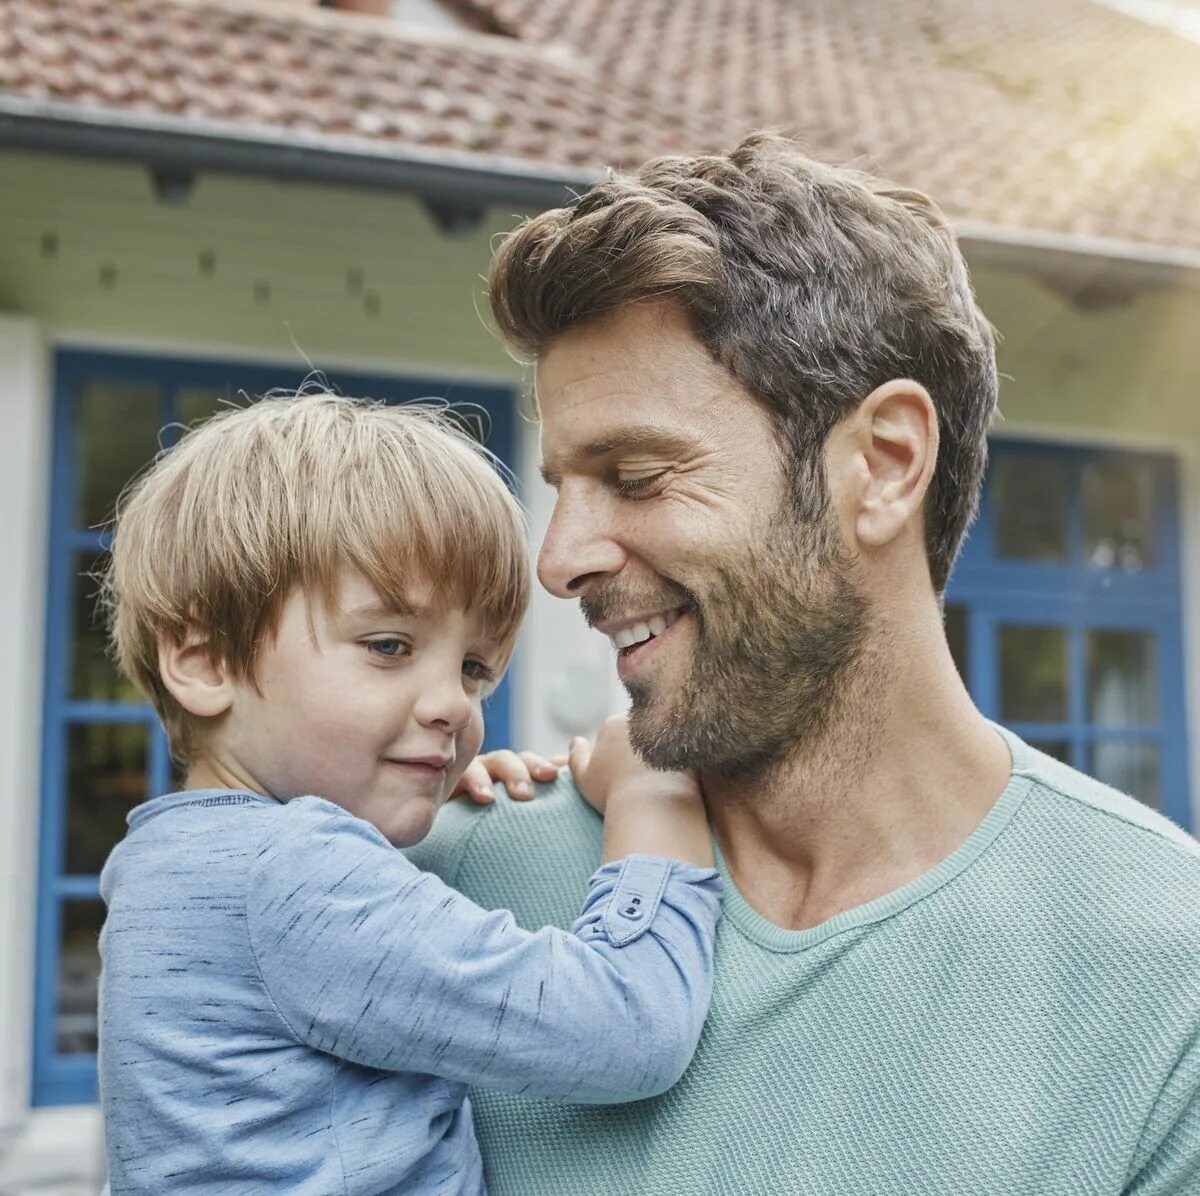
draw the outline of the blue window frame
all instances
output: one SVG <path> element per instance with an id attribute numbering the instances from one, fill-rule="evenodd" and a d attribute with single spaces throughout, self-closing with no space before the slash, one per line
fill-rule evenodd
<path id="1" fill-rule="evenodd" d="M 120 680 L 104 655 L 102 632 L 89 617 L 95 591 L 84 575 L 108 549 L 108 536 L 96 525 L 109 515 L 119 487 L 163 445 L 178 439 L 179 427 L 214 410 L 221 399 L 300 386 L 307 370 L 229 362 L 63 351 L 56 355 L 37 931 L 36 942 L 32 1104 L 45 1106 L 96 1100 L 95 1019 L 96 938 L 103 915 L 97 875 L 108 851 L 123 832 L 125 811 L 142 799 L 169 790 L 174 782 L 166 739 L 151 709 Z M 404 402 L 437 395 L 482 410 L 488 446 L 515 471 L 514 394 L 509 389 L 328 370 L 328 382 L 340 392 Z M 507 679 L 488 702 L 486 747 L 509 743 L 509 683 Z"/>
<path id="2" fill-rule="evenodd" d="M 1191 827 L 1180 558 L 1179 491 L 1176 464 L 1171 456 L 995 440 L 980 511 L 946 593 L 947 636 L 970 691 L 982 712 L 1051 754 L 1153 805 L 1186 829 Z"/>

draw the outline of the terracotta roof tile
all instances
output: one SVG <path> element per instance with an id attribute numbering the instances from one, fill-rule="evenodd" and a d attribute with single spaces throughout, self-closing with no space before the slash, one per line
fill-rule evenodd
<path id="1" fill-rule="evenodd" d="M 1085 0 L 565 0 L 444 0 L 474 25 L 513 35 L 427 34 L 375 18 L 236 0 L 0 0 L 0 92 L 193 122 L 225 122 L 262 138 L 300 133 L 334 135 L 404 152 L 418 147 L 521 160 L 561 171 L 633 165 L 650 155 L 727 147 L 752 128 L 773 124 L 797 133 L 816 155 L 868 165 L 933 193 L 957 217 L 994 225 L 1110 238 L 1200 250 L 1200 46 Z"/>

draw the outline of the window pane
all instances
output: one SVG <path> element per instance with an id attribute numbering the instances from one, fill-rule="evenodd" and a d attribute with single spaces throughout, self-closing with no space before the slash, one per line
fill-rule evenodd
<path id="1" fill-rule="evenodd" d="M 1019 722 L 1065 722 L 1068 717 L 1067 632 L 1061 628 L 1013 626 L 1001 626 L 1000 631 L 1001 706 L 1003 719 Z"/>
<path id="2" fill-rule="evenodd" d="M 996 459 L 991 471 L 996 525 L 995 531 L 998 555 L 1003 558 L 1045 561 L 1065 561 L 1068 551 L 1068 493 L 1067 472 L 1058 461 L 1038 456 L 1006 456 Z"/>
<path id="3" fill-rule="evenodd" d="M 1158 682 L 1155 637 L 1151 632 L 1094 631 L 1087 632 L 1088 686 L 1088 721 L 1105 726 L 1156 726 L 1159 720 Z"/>
<path id="4" fill-rule="evenodd" d="M 944 612 L 944 618 L 947 639 L 951 654 L 959 674 L 965 682 L 968 677 L 968 645 L 967 612 L 964 606 L 956 604 L 946 604 Z"/>
<path id="5" fill-rule="evenodd" d="M 111 519 L 118 495 L 126 483 L 156 454 L 158 446 L 159 390 L 157 386 L 92 383 L 84 387 L 80 396 L 76 432 L 76 467 L 79 487 L 75 526 L 79 528 L 97 527 Z"/>
<path id="6" fill-rule="evenodd" d="M 202 422 L 217 412 L 233 406 L 240 407 L 246 405 L 246 399 L 233 390 L 202 388 L 183 388 L 177 393 L 175 417 L 178 422 L 186 427 Z"/>
<path id="7" fill-rule="evenodd" d="M 68 772 L 66 870 L 68 874 L 94 875 L 99 873 L 109 852 L 125 834 L 125 815 L 146 796 L 146 760 L 149 728 L 144 724 L 77 724 L 68 728 Z"/>
<path id="8" fill-rule="evenodd" d="M 99 574 L 107 559 L 107 553 L 78 554 L 74 560 L 72 615 L 72 662 L 69 694 L 74 700 L 136 702 L 142 700 L 133 685 L 122 677 L 107 650 L 107 640 L 102 613 L 98 610 Z"/>
<path id="9" fill-rule="evenodd" d="M 1109 740 L 1100 740 L 1093 744 L 1090 773 L 1098 779 L 1121 791 L 1132 795 L 1153 808 L 1161 808 L 1161 773 L 1160 748 L 1156 744 L 1132 743 Z"/>
<path id="10" fill-rule="evenodd" d="M 103 903 L 96 900 L 68 900 L 63 902 L 60 942 L 55 1029 L 56 1049 L 59 1054 L 95 1053 L 97 1047 L 97 996 L 100 967 L 98 939 L 104 916 Z"/>
<path id="11" fill-rule="evenodd" d="M 1099 568 L 1116 568 L 1132 572 L 1153 566 L 1155 553 L 1153 515 L 1153 477 L 1146 463 L 1109 461 L 1084 464 L 1081 476 L 1084 546 L 1084 560 Z"/>
<path id="12" fill-rule="evenodd" d="M 1034 740 L 1030 742 L 1031 746 L 1051 757 L 1065 764 L 1071 765 L 1071 753 L 1070 744 L 1063 740 Z"/>

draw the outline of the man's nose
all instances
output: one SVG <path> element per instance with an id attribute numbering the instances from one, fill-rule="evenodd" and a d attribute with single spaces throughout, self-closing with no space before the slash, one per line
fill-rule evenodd
<path id="1" fill-rule="evenodd" d="M 614 534 L 606 503 L 564 485 L 558 496 L 539 552 L 537 570 L 539 579 L 547 591 L 561 598 L 581 598 L 592 582 L 617 574 L 626 562 L 626 552 Z"/>

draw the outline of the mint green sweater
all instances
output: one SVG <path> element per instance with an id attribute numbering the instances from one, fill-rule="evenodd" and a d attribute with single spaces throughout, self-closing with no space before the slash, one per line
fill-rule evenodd
<path id="1" fill-rule="evenodd" d="M 480 1091 L 471 1096 L 492 1196 L 993 1196 L 1154 1196 L 1200 1194 L 1200 844 L 1144 807 L 1011 739 L 1015 768 L 1010 784 L 976 832 L 942 864 L 898 891 L 810 930 L 786 931 L 759 917 L 726 878 L 725 916 L 718 930 L 715 996 L 699 1049 L 683 1081 L 660 1098 L 607 1108 L 552 1105 Z M 600 851 L 601 825 L 565 778 L 527 805 L 500 800 L 485 810 L 455 802 L 412 856 L 480 903 L 511 908 L 524 926 L 570 925 Z"/>

